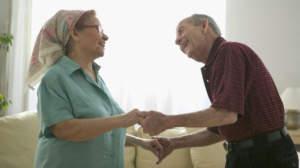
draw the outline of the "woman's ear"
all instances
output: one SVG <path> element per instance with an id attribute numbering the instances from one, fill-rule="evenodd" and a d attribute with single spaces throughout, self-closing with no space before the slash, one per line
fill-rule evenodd
<path id="1" fill-rule="evenodd" d="M 71 38 L 75 41 L 79 41 L 80 39 L 80 38 L 76 29 L 74 27 L 69 30 L 70 32 L 70 38 Z"/>

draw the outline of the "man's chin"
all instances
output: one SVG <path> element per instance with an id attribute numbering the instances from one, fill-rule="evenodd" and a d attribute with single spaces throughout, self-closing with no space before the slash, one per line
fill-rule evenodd
<path id="1" fill-rule="evenodd" d="M 197 62 L 202 62 L 196 58 L 197 57 L 187 56 L 191 59 L 192 59 Z"/>
<path id="2" fill-rule="evenodd" d="M 187 53 L 186 54 L 189 58 L 193 59 L 195 58 L 191 55 Z"/>

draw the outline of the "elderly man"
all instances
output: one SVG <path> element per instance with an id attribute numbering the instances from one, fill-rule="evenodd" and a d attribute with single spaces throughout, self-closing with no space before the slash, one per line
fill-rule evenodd
<path id="1" fill-rule="evenodd" d="M 175 127 L 207 127 L 207 128 L 192 134 L 174 138 L 156 137 L 164 148 L 164 158 L 177 148 L 207 146 L 224 140 L 225 151 L 228 151 L 226 158 L 226 168 L 246 168 L 250 167 L 259 168 L 294 168 L 298 167 L 298 159 L 296 150 L 293 142 L 284 126 L 284 108 L 276 87 L 270 74 L 258 55 L 250 48 L 243 44 L 235 42 L 230 42 L 221 37 L 221 33 L 216 23 L 210 16 L 199 14 L 195 14 L 182 20 L 178 25 L 176 31 L 176 44 L 180 46 L 181 51 L 194 60 L 205 64 L 201 69 L 208 96 L 211 101 L 211 106 L 207 109 L 180 115 L 165 115 L 159 112 L 154 111 L 144 112 L 138 112 L 137 114 L 146 118 L 139 123 L 143 128 L 145 133 L 149 133 L 151 136 L 156 135 L 167 129 Z"/>

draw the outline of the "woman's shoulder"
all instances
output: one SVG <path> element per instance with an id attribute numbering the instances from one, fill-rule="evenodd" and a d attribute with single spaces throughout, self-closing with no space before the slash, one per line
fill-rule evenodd
<path id="1" fill-rule="evenodd" d="M 58 79 L 65 76 L 65 74 L 64 69 L 57 63 L 53 65 L 45 72 L 43 77 L 42 80 L 60 80 Z"/>

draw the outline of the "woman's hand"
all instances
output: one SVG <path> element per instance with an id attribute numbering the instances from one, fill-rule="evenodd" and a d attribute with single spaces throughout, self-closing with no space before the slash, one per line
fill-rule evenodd
<path id="1" fill-rule="evenodd" d="M 122 120 L 123 122 L 122 127 L 129 127 L 139 122 L 145 118 L 141 116 L 136 115 L 138 114 L 136 113 L 140 110 L 136 109 L 133 109 L 133 110 L 129 112 L 122 115 Z"/>
<path id="2" fill-rule="evenodd" d="M 144 149 L 147 150 L 151 151 L 154 155 L 158 157 L 158 159 L 157 164 L 161 159 L 162 161 L 163 153 L 164 153 L 162 145 L 155 139 L 146 139 L 133 136 L 134 135 L 127 134 L 126 137 L 126 141 L 125 146 L 129 147 L 130 146 L 139 146 Z"/>
<path id="3" fill-rule="evenodd" d="M 151 151 L 154 155 L 158 157 L 159 161 L 160 159 L 163 155 L 163 148 L 161 144 L 155 139 L 141 139 L 141 143 L 139 144 L 143 149 Z"/>

